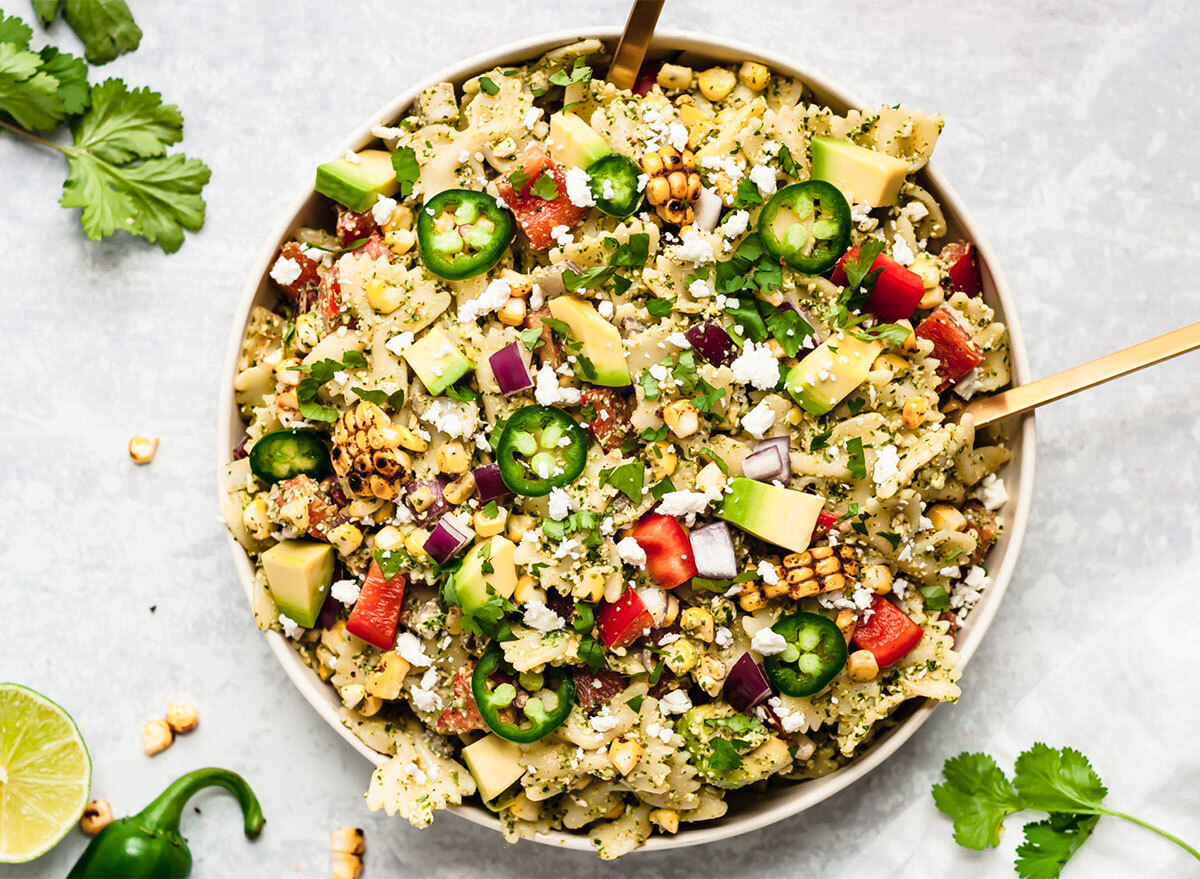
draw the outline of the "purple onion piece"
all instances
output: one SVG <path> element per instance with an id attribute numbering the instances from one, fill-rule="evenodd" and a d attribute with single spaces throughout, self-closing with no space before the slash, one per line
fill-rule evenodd
<path id="1" fill-rule="evenodd" d="M 710 321 L 689 328 L 684 334 L 694 350 L 705 360 L 715 366 L 728 365 L 734 358 L 735 346 L 727 331 L 718 323 Z"/>
<path id="2" fill-rule="evenodd" d="M 249 440 L 249 436 L 245 435 L 237 444 L 232 451 L 233 456 L 235 460 L 241 459 L 247 457 L 249 453 L 246 448 L 246 446 Z"/>
<path id="3" fill-rule="evenodd" d="M 781 481 L 788 482 L 792 474 L 791 463 L 791 440 L 789 436 L 765 438 L 756 444 L 754 452 L 769 448 L 776 448 L 781 456 L 782 469 L 783 475 L 779 477 Z"/>
<path id="4" fill-rule="evenodd" d="M 723 522 L 716 522 L 690 531 L 689 538 L 698 573 L 701 577 L 716 579 L 729 579 L 738 576 L 738 568 L 732 538 L 727 525 Z"/>
<path id="5" fill-rule="evenodd" d="M 349 505 L 350 500 L 339 484 L 335 482 L 329 489 L 330 498 L 339 510 L 344 508 Z"/>
<path id="6" fill-rule="evenodd" d="M 571 596 L 560 593 L 556 590 L 552 589 L 548 591 L 546 602 L 546 607 L 562 619 L 565 623 L 570 624 L 573 616 L 575 605 L 575 601 Z"/>
<path id="7" fill-rule="evenodd" d="M 476 483 L 477 497 L 482 504 L 508 495 L 513 493 L 504 482 L 501 476 L 498 464 L 493 463 L 475 469 L 473 473 Z"/>
<path id="8" fill-rule="evenodd" d="M 724 698 L 732 707 L 741 712 L 746 712 L 770 698 L 773 692 L 762 665 L 754 659 L 750 652 L 745 652 L 729 671 L 723 689 Z"/>
<path id="9" fill-rule="evenodd" d="M 342 606 L 340 602 L 331 595 L 328 595 L 316 619 L 316 628 L 329 629 L 337 622 Z"/>
<path id="10" fill-rule="evenodd" d="M 453 514 L 446 514 L 440 519 L 423 546 L 424 551 L 439 564 L 444 564 L 468 544 L 474 537 L 474 531 Z"/>
<path id="11" fill-rule="evenodd" d="M 533 382 L 521 353 L 521 345 L 517 342 L 513 342 L 492 354 L 489 358 L 489 363 L 502 393 L 507 396 L 532 387 Z"/>
<path id="12" fill-rule="evenodd" d="M 437 519 L 450 508 L 443 496 L 443 489 L 446 481 L 439 477 L 438 479 L 422 482 L 410 482 L 406 488 L 406 502 L 412 512 L 414 520 L 418 525 L 425 525 Z M 430 489 L 433 493 L 435 498 L 433 504 L 423 511 L 417 511 L 413 506 L 410 499 L 413 494 L 422 487 Z"/>
<path id="13" fill-rule="evenodd" d="M 781 481 L 790 477 L 790 465 L 785 462 L 783 453 L 775 446 L 769 446 L 753 452 L 742 461 L 742 468 L 744 475 L 748 478 L 756 481 L 769 483 L 777 480 Z"/>
<path id="14" fill-rule="evenodd" d="M 532 283 L 537 285 L 546 299 L 554 298 L 567 292 L 562 276 L 563 270 L 569 270 L 576 274 L 582 274 L 581 266 L 569 260 L 545 268 L 534 273 L 531 278 Z"/>

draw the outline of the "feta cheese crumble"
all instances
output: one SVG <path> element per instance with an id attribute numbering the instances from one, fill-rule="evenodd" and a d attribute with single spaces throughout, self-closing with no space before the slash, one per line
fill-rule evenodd
<path id="1" fill-rule="evenodd" d="M 765 584 L 770 585 L 776 585 L 780 580 L 777 567 L 773 563 L 768 560 L 761 560 L 756 568 L 756 572 Z"/>
<path id="2" fill-rule="evenodd" d="M 284 633 L 288 638 L 297 639 L 305 632 L 304 627 L 301 626 L 285 614 L 279 613 L 278 620 L 283 629 Z"/>
<path id="3" fill-rule="evenodd" d="M 623 562 L 637 568 L 644 568 L 647 560 L 647 556 L 644 550 L 634 537 L 626 537 L 619 541 L 616 545 L 618 553 Z"/>
<path id="4" fill-rule="evenodd" d="M 383 195 L 379 195 L 376 202 L 371 210 L 372 216 L 377 225 L 382 226 L 386 225 L 393 217 L 398 206 L 397 200 Z"/>
<path id="5" fill-rule="evenodd" d="M 594 731 L 602 733 L 610 731 L 617 726 L 619 722 L 619 718 L 605 713 L 601 713 L 589 719 L 589 724 Z"/>
<path id="6" fill-rule="evenodd" d="M 459 308 L 457 314 L 457 320 L 461 323 L 469 323 L 497 310 L 506 304 L 511 296 L 512 288 L 508 282 L 497 277 L 490 282 L 483 293 L 477 298 L 463 303 Z"/>
<path id="7" fill-rule="evenodd" d="M 761 440 L 767 431 L 775 424 L 777 415 L 775 411 L 766 401 L 762 401 L 742 418 L 742 427 L 755 438 Z"/>
<path id="8" fill-rule="evenodd" d="M 787 642 L 785 638 L 768 627 L 757 631 L 751 641 L 751 649 L 764 656 L 775 655 L 784 651 L 787 647 Z"/>
<path id="9" fill-rule="evenodd" d="M 698 231 L 694 229 L 687 229 L 681 237 L 681 243 L 673 248 L 673 258 L 678 262 L 689 262 L 698 267 L 714 260 L 714 250 L 712 244 Z"/>
<path id="10" fill-rule="evenodd" d="M 1003 479 L 993 474 L 988 474 L 981 482 L 980 487 L 976 490 L 975 495 L 990 512 L 1002 507 L 1008 500 L 1008 493 Z"/>
<path id="11" fill-rule="evenodd" d="M 538 372 L 536 376 L 536 384 L 534 394 L 536 402 L 545 406 L 549 406 L 561 403 L 572 405 L 580 402 L 581 392 L 578 388 L 560 387 L 557 375 L 550 364 L 545 364 Z"/>
<path id="12" fill-rule="evenodd" d="M 911 265 L 915 260 L 915 255 L 912 250 L 904 239 L 899 238 L 893 243 L 892 250 L 892 257 L 902 265 L 907 266 Z"/>
<path id="13" fill-rule="evenodd" d="M 573 166 L 567 169 L 565 179 L 568 198 L 571 203 L 578 207 L 591 207 L 595 205 L 595 200 L 590 188 L 590 177 L 584 169 Z"/>
<path id="14" fill-rule="evenodd" d="M 441 697 L 433 690 L 437 683 L 437 670 L 431 667 L 424 674 L 418 684 L 413 687 L 411 693 L 412 704 L 418 710 L 430 713 L 440 710 L 443 706 Z"/>
<path id="15" fill-rule="evenodd" d="M 470 418 L 465 416 L 462 407 L 453 401 L 439 398 L 434 400 L 420 417 L 424 421 L 430 424 L 453 439 L 461 438 L 467 435 L 473 426 Z"/>
<path id="16" fill-rule="evenodd" d="M 777 187 L 775 170 L 769 166 L 760 164 L 756 164 L 750 171 L 748 176 L 758 189 L 760 194 L 763 198 L 767 198 L 775 193 Z"/>
<path id="17" fill-rule="evenodd" d="M 423 653 L 422 645 L 418 638 L 410 632 L 403 632 L 396 638 L 395 649 L 398 655 L 412 666 L 417 667 L 429 667 L 432 663 L 432 659 Z"/>
<path id="18" fill-rule="evenodd" d="M 356 581 L 348 579 L 342 579 L 333 583 L 331 587 L 331 594 L 334 599 L 347 606 L 352 605 L 358 600 L 360 593 L 360 586 Z"/>
<path id="19" fill-rule="evenodd" d="M 719 231 L 728 239 L 735 239 L 745 233 L 748 227 L 749 219 L 749 213 L 745 210 L 739 210 L 731 213 L 719 227 Z"/>
<path id="20" fill-rule="evenodd" d="M 694 523 L 696 516 L 704 511 L 710 503 L 721 498 L 721 491 L 713 489 L 702 492 L 683 490 L 671 491 L 663 494 L 657 509 L 660 513 L 678 518 L 685 517 L 689 526 Z"/>
<path id="21" fill-rule="evenodd" d="M 731 363 L 730 367 L 737 382 L 750 385 L 761 390 L 772 390 L 779 381 L 779 362 L 772 356 L 769 346 L 765 343 L 757 344 L 749 340 L 745 344 L 740 355 Z"/>
<path id="22" fill-rule="evenodd" d="M 686 691 L 682 690 L 674 690 L 662 697 L 659 703 L 660 712 L 665 716 L 676 714 L 682 714 L 691 709 L 693 704 Z"/>
<path id="23" fill-rule="evenodd" d="M 295 259 L 287 257 L 280 257 L 274 264 L 270 273 L 271 279 L 281 286 L 286 287 L 299 279 L 302 270 L 299 264 Z"/>
<path id="24" fill-rule="evenodd" d="M 573 243 L 574 239 L 567 225 L 556 225 L 551 230 L 551 236 L 556 243 L 561 247 L 565 247 Z"/>
<path id="25" fill-rule="evenodd" d="M 522 618 L 524 624 L 538 631 L 549 632 L 564 628 L 564 622 L 560 616 L 546 606 L 543 602 L 535 600 L 528 603 Z"/>
<path id="26" fill-rule="evenodd" d="M 897 448 L 893 445 L 886 445 L 875 450 L 875 458 L 872 476 L 875 485 L 882 485 L 891 480 L 895 479 L 899 474 L 899 463 L 900 457 Z"/>
<path id="27" fill-rule="evenodd" d="M 564 489 L 560 487 L 556 487 L 551 490 L 549 497 L 549 515 L 552 520 L 559 521 L 566 519 L 570 514 L 572 507 L 572 499 Z"/>
<path id="28" fill-rule="evenodd" d="M 405 350 L 413 344 L 415 337 L 412 332 L 406 331 L 390 338 L 385 344 L 385 348 L 397 357 L 401 356 Z"/>

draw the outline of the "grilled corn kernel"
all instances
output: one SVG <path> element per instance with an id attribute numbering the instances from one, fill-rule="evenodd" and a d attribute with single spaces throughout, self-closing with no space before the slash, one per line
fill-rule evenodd
<path id="1" fill-rule="evenodd" d="M 674 810 L 668 809 L 655 809 L 649 813 L 649 820 L 658 826 L 664 831 L 672 834 L 677 832 L 680 824 L 680 814 Z"/>
<path id="2" fill-rule="evenodd" d="M 658 481 L 670 476 L 675 472 L 678 462 L 678 457 L 675 452 L 672 444 L 659 441 L 648 447 L 645 456 L 649 465 L 652 479 Z"/>
<path id="3" fill-rule="evenodd" d="M 642 158 L 640 164 L 644 173 L 651 177 L 654 177 L 662 172 L 664 167 L 662 157 L 659 153 L 651 151 L 645 154 Z"/>
<path id="4" fill-rule="evenodd" d="M 841 609 L 838 613 L 835 619 L 835 624 L 842 633 L 847 645 L 853 637 L 856 627 L 856 618 L 854 612 L 848 609 Z"/>
<path id="5" fill-rule="evenodd" d="M 535 524 L 532 517 L 524 514 L 514 514 L 509 516 L 506 531 L 506 537 L 514 542 L 520 542 L 525 533 L 531 530 Z"/>
<path id="6" fill-rule="evenodd" d="M 447 632 L 452 635 L 457 635 L 461 634 L 461 609 L 456 606 L 452 606 L 447 609 L 445 627 Z"/>
<path id="7" fill-rule="evenodd" d="M 436 463 L 440 472 L 450 474 L 462 474 L 470 468 L 470 456 L 461 442 L 455 440 L 451 440 L 439 446 L 436 453 Z"/>
<path id="8" fill-rule="evenodd" d="M 680 607 L 678 599 L 672 594 L 668 594 L 667 596 L 662 625 L 665 626 L 670 626 L 674 624 L 678 618 Z"/>
<path id="9" fill-rule="evenodd" d="M 534 600 L 544 603 L 547 597 L 546 591 L 539 586 L 538 580 L 531 576 L 523 575 L 518 579 L 513 596 L 518 605 L 527 605 Z"/>
<path id="10" fill-rule="evenodd" d="M 621 775 L 626 775 L 637 765 L 643 755 L 643 746 L 633 738 L 620 738 L 613 741 L 609 746 L 608 755 L 610 761 Z"/>
<path id="11" fill-rule="evenodd" d="M 508 326 L 519 326 L 524 322 L 527 308 L 525 300 L 517 297 L 510 297 L 506 303 L 497 311 L 497 316 L 500 322 Z"/>
<path id="12" fill-rule="evenodd" d="M 423 512 L 431 507 L 436 500 L 436 497 L 431 489 L 427 486 L 420 486 L 407 495 L 407 500 L 410 506 L 417 512 Z"/>
<path id="13" fill-rule="evenodd" d="M 873 680 L 879 672 L 879 667 L 875 657 L 869 650 L 857 650 L 849 655 L 846 667 L 847 673 L 851 680 L 862 682 Z"/>
<path id="14" fill-rule="evenodd" d="M 695 677 L 703 690 L 710 695 L 715 695 L 721 690 L 723 681 L 727 673 L 724 663 L 719 658 L 706 654 L 700 657 Z"/>
<path id="15" fill-rule="evenodd" d="M 885 353 L 878 356 L 872 363 L 872 370 L 878 370 L 883 369 L 889 371 L 893 377 L 901 375 L 907 371 L 909 367 L 908 362 L 901 357 L 893 353 Z"/>
<path id="16" fill-rule="evenodd" d="M 148 755 L 154 755 L 163 751 L 173 743 L 174 734 L 170 727 L 164 719 L 153 719 L 145 723 L 142 728 L 142 739 L 144 752 Z"/>
<path id="17" fill-rule="evenodd" d="M 386 551 L 394 551 L 401 548 L 404 544 L 404 535 L 394 526 L 389 525 L 379 530 L 374 537 L 374 549 Z"/>
<path id="18" fill-rule="evenodd" d="M 675 90 L 682 91 L 688 89 L 692 85 L 694 74 L 692 67 L 672 64 L 665 64 L 660 68 L 657 78 L 657 85 L 666 90 Z"/>
<path id="19" fill-rule="evenodd" d="M 378 713 L 382 706 L 382 701 L 379 697 L 371 696 L 367 696 L 359 706 L 357 710 L 359 714 L 365 717 L 371 717 Z"/>
<path id="20" fill-rule="evenodd" d="M 363 532 L 352 523 L 346 522 L 334 527 L 328 532 L 327 537 L 329 541 L 337 550 L 340 555 L 347 556 L 356 551 L 363 541 Z"/>
<path id="21" fill-rule="evenodd" d="M 444 487 L 443 496 L 446 501 L 453 505 L 460 505 L 466 502 L 476 491 L 476 482 L 473 472 L 469 471 Z"/>
<path id="22" fill-rule="evenodd" d="M 698 653 L 693 643 L 688 638 L 680 638 L 665 648 L 666 652 L 666 666 L 677 675 L 683 675 L 695 668 L 698 658 Z"/>
<path id="23" fill-rule="evenodd" d="M 272 528 L 268 513 L 266 501 L 263 497 L 257 496 L 243 509 L 242 520 L 244 525 L 252 537 L 257 540 L 266 540 L 270 535 Z"/>
<path id="24" fill-rule="evenodd" d="M 801 422 L 803 418 L 803 410 L 797 406 L 792 406 L 788 411 L 786 419 L 789 425 L 798 426 Z"/>
<path id="25" fill-rule="evenodd" d="M 743 582 L 738 599 L 739 605 L 743 611 L 751 613 L 764 607 L 767 600 L 763 593 L 761 585 L 756 582 Z"/>
<path id="26" fill-rule="evenodd" d="M 663 204 L 670 199 L 670 185 L 668 181 L 665 177 L 652 177 L 648 182 L 645 190 L 647 198 L 653 206 Z"/>
<path id="27" fill-rule="evenodd" d="M 786 352 L 779 341 L 773 338 L 768 340 L 767 347 L 772 357 L 778 360 L 783 358 L 786 356 Z"/>
<path id="28" fill-rule="evenodd" d="M 359 879 L 362 872 L 362 857 L 358 855 L 334 851 L 332 855 L 332 869 L 331 873 L 332 879 Z"/>
<path id="29" fill-rule="evenodd" d="M 708 609 L 699 607 L 689 607 L 684 609 L 680 618 L 680 628 L 705 644 L 713 641 L 715 629 L 715 622 L 712 614 Z"/>
<path id="30" fill-rule="evenodd" d="M 892 590 L 893 577 L 889 568 L 883 564 L 873 564 L 865 567 L 862 572 L 862 582 L 865 587 L 870 588 L 875 594 L 885 594 Z"/>
<path id="31" fill-rule="evenodd" d="M 320 340 L 320 335 L 317 315 L 313 312 L 304 312 L 296 317 L 295 324 L 295 345 L 299 351 L 306 353 L 314 347 Z"/>
<path id="32" fill-rule="evenodd" d="M 923 309 L 933 309 L 943 304 L 945 300 L 945 292 L 940 285 L 926 290 L 918 303 L 918 308 Z"/>
<path id="33" fill-rule="evenodd" d="M 723 100 L 731 93 L 737 82 L 736 76 L 729 70 L 719 67 L 713 67 L 701 72 L 697 76 L 697 81 L 701 94 L 707 99 L 715 102 Z"/>
<path id="34" fill-rule="evenodd" d="M 366 694 L 365 686 L 362 684 L 347 684 L 338 688 L 338 692 L 344 706 L 348 709 L 353 709 L 362 702 Z"/>
<path id="35" fill-rule="evenodd" d="M 940 285 L 940 274 L 936 258 L 931 254 L 924 252 L 919 252 L 909 268 L 920 277 L 926 292 Z"/>
<path id="36" fill-rule="evenodd" d="M 410 664 L 392 649 L 380 655 L 380 666 L 368 673 L 366 680 L 366 692 L 371 696 L 386 700 L 393 700 L 399 697 L 402 684 L 410 669 Z"/>
<path id="37" fill-rule="evenodd" d="M 497 507 L 494 514 L 490 515 L 484 508 L 477 510 L 472 517 L 473 526 L 477 536 L 486 538 L 499 534 L 504 531 L 509 515 L 507 510 L 501 507 Z"/>
<path id="38" fill-rule="evenodd" d="M 425 558 L 427 554 L 424 549 L 424 544 L 428 540 L 429 534 L 425 529 L 418 528 L 409 533 L 405 538 L 403 544 L 405 551 L 418 560 Z"/>
<path id="39" fill-rule="evenodd" d="M 968 526 L 966 518 L 960 510 L 948 504 L 936 504 L 929 507 L 926 514 L 937 530 L 962 531 Z"/>
<path id="40" fill-rule="evenodd" d="M 695 479 L 695 486 L 697 491 L 721 491 L 727 483 L 727 476 L 716 461 L 711 461 L 700 470 Z"/>
<path id="41" fill-rule="evenodd" d="M 400 287 L 387 284 L 379 278 L 373 278 L 365 286 L 366 297 L 369 304 L 376 312 L 386 315 L 396 310 L 402 305 L 406 298 L 404 292 Z"/>
<path id="42" fill-rule="evenodd" d="M 414 222 L 414 214 L 412 208 L 405 205 L 401 205 L 394 210 L 390 219 L 383 225 L 382 229 L 385 234 L 403 230 L 411 229 Z"/>
<path id="43" fill-rule="evenodd" d="M 663 419 L 672 432 L 681 439 L 690 436 L 699 430 L 699 416 L 697 408 L 690 400 L 677 400 L 667 405 L 663 412 Z"/>
<path id="44" fill-rule="evenodd" d="M 361 828 L 343 827 L 334 830 L 331 835 L 331 851 L 357 855 L 364 853 L 365 849 L 365 834 Z"/>
<path id="45" fill-rule="evenodd" d="M 770 71 L 766 66 L 758 62 L 746 61 L 741 66 L 738 73 L 738 81 L 753 91 L 763 91 L 769 83 Z"/>
<path id="46" fill-rule="evenodd" d="M 395 255 L 402 256 L 411 251 L 416 242 L 416 237 L 414 232 L 409 229 L 399 229 L 385 234 L 384 241 Z"/>
<path id="47" fill-rule="evenodd" d="M 300 371 L 301 361 L 297 358 L 291 357 L 282 359 L 274 366 L 274 373 L 277 380 L 282 384 L 293 386 L 298 385 L 305 375 Z"/>
<path id="48" fill-rule="evenodd" d="M 128 445 L 128 452 L 132 460 L 138 464 L 147 464 L 153 461 L 159 441 L 156 437 L 138 437 L 131 438 Z"/>
<path id="49" fill-rule="evenodd" d="M 90 836 L 95 836 L 114 820 L 110 805 L 105 799 L 93 799 L 86 805 L 80 820 L 81 831 Z"/>
<path id="50" fill-rule="evenodd" d="M 902 424 L 909 429 L 914 429 L 922 424 L 929 407 L 928 399 L 921 397 L 912 397 L 905 402 L 902 408 Z"/>
<path id="51" fill-rule="evenodd" d="M 571 593 L 573 597 L 596 603 L 603 597 L 606 575 L 601 569 L 592 567 L 581 572 L 579 583 L 572 587 Z"/>
<path id="52" fill-rule="evenodd" d="M 174 733 L 185 733 L 194 729 L 198 724 L 198 713 L 196 708 L 188 703 L 168 702 L 165 717 L 166 722 Z"/>
<path id="53" fill-rule="evenodd" d="M 395 426 L 394 429 L 400 446 L 410 451 L 417 452 L 425 452 L 428 448 L 428 441 L 406 427 L 400 426 Z"/>

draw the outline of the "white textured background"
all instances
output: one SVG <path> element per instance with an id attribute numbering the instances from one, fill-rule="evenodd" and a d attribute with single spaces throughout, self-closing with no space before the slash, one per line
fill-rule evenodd
<path id="1" fill-rule="evenodd" d="M 1200 405 L 1194 355 L 1057 405 L 1039 415 L 1039 474 L 1030 533 L 1004 608 L 966 675 L 961 703 L 943 708 L 895 758 L 854 788 L 775 828 L 704 848 L 627 858 L 615 865 L 526 843 L 513 849 L 487 831 L 446 815 L 423 833 L 364 811 L 368 766 L 313 715 L 272 659 L 238 588 L 218 521 L 212 464 L 219 365 L 238 293 L 265 233 L 347 131 L 408 83 L 460 57 L 543 30 L 623 22 L 626 2 L 292 2 L 207 3 L 130 0 L 145 34 L 141 50 L 99 71 L 159 89 L 186 113 L 186 150 L 212 165 L 207 227 L 172 258 L 133 240 L 87 243 L 74 215 L 55 206 L 64 172 L 59 156 L 0 137 L 0 365 L 7 390 L 0 440 L 1 677 L 26 683 L 69 707 L 95 758 L 94 789 L 121 814 L 139 809 L 178 773 L 211 763 L 244 772 L 261 796 L 269 824 L 257 844 L 243 842 L 232 800 L 202 796 L 187 823 L 199 876 L 327 876 L 329 829 L 344 823 L 367 828 L 367 876 L 751 875 L 826 876 L 1012 875 L 1008 852 L 961 857 L 927 794 L 944 758 L 964 749 L 992 749 L 1005 763 L 1037 737 L 1078 746 L 1097 762 L 1115 806 L 1200 838 L 1200 713 L 1194 653 L 1200 556 Z M 672 2 L 662 24 L 742 39 L 793 56 L 869 101 L 904 102 L 942 112 L 948 122 L 936 159 L 996 248 L 1016 295 L 1035 374 L 1045 374 L 1199 318 L 1200 234 L 1195 223 L 1200 161 L 1196 49 L 1200 11 L 1186 2 L 831 3 Z M 1155 837 L 1102 823 L 1067 876 L 1200 874 Z M 153 760 L 140 753 L 139 725 L 171 699 L 192 699 L 200 708 L 201 727 Z M 76 832 L 49 856 L 0 876 L 62 875 L 84 845 Z M 152 467 L 132 467 L 124 446 L 138 432 L 164 438 Z M 52 39 L 70 49 L 78 44 L 60 25 Z M 31 17 L 24 0 L 7 0 L 7 9 Z M 1021 822 L 1012 819 L 1005 847 L 1014 847 Z"/>

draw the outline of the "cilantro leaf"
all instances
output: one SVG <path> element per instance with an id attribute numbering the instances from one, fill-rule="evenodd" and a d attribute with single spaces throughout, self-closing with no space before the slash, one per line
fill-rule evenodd
<path id="1" fill-rule="evenodd" d="M 666 477 L 650 488 L 650 493 L 655 500 L 660 500 L 666 494 L 676 490 L 673 483 L 668 476 Z"/>
<path id="2" fill-rule="evenodd" d="M 744 209 L 756 206 L 762 203 L 763 199 L 758 189 L 757 185 L 747 178 L 742 178 L 738 184 L 736 193 L 732 205 L 733 209 Z"/>
<path id="3" fill-rule="evenodd" d="M 403 407 L 406 392 L 402 389 L 389 394 L 380 389 L 370 390 L 355 386 L 351 389 L 358 397 L 381 406 L 386 404 L 397 412 Z"/>
<path id="4" fill-rule="evenodd" d="M 642 388 L 644 400 L 651 401 L 658 399 L 660 392 L 659 382 L 654 377 L 648 369 L 638 375 L 638 384 Z"/>
<path id="5" fill-rule="evenodd" d="M 593 638 L 586 636 L 580 640 L 578 651 L 579 658 L 594 672 L 607 667 L 607 663 L 602 646 Z"/>
<path id="6" fill-rule="evenodd" d="M 645 466 L 640 460 L 626 463 L 614 468 L 605 468 L 600 473 L 600 485 L 608 484 L 614 487 L 632 503 L 637 504 L 641 503 L 645 476 Z"/>
<path id="7" fill-rule="evenodd" d="M 530 179 L 528 175 L 524 172 L 524 165 L 518 165 L 508 176 L 508 180 L 515 193 L 519 194 L 523 194 L 524 190 Z"/>
<path id="8" fill-rule="evenodd" d="M 80 113 L 86 109 L 90 100 L 90 92 L 87 66 L 83 60 L 75 56 L 62 52 L 51 46 L 46 46 L 40 52 L 43 62 L 41 71 L 55 78 L 58 82 L 58 96 L 62 104 L 63 111 L 68 115 Z"/>
<path id="9" fill-rule="evenodd" d="M 854 437 L 847 442 L 846 446 L 849 457 L 847 465 L 852 479 L 863 479 L 866 475 L 865 454 L 861 437 Z"/>
<path id="10" fill-rule="evenodd" d="M 857 253 L 845 260 L 842 266 L 847 278 L 846 285 L 827 315 L 833 326 L 842 328 L 852 326 L 855 322 L 850 314 L 861 312 L 869 300 L 871 290 L 883 267 L 873 270 L 873 266 L 884 246 L 884 242 L 879 239 L 871 238 L 858 248 Z"/>
<path id="11" fill-rule="evenodd" d="M 787 146 L 783 144 L 780 148 L 777 155 L 781 170 L 786 174 L 793 177 L 797 177 L 797 166 Z"/>
<path id="12" fill-rule="evenodd" d="M 420 176 L 420 168 L 414 148 L 407 146 L 400 146 L 392 153 L 391 160 L 396 177 L 400 185 L 400 195 L 405 198 L 413 192 L 413 186 Z"/>
<path id="13" fill-rule="evenodd" d="M 676 300 L 664 298 L 652 298 L 646 301 L 646 308 L 650 315 L 657 317 L 664 317 L 669 315 Z"/>
<path id="14" fill-rule="evenodd" d="M 982 753 L 974 754 L 964 752 L 945 761 L 943 768 L 944 782 L 933 787 L 933 797 L 938 809 L 954 821 L 954 840 L 964 847 L 979 850 L 999 844 L 1003 821 L 1009 814 L 1020 810 L 1023 806 L 1010 781 L 992 757 Z"/>
<path id="15" fill-rule="evenodd" d="M 644 699 L 644 695 L 636 695 L 625 702 L 634 712 L 640 712 Z"/>
<path id="16" fill-rule="evenodd" d="M 1099 819 L 1100 815 L 1078 815 L 1067 813 L 1055 813 L 1045 820 L 1028 823 L 1023 828 L 1025 839 L 1016 850 L 1018 857 L 1015 865 L 1018 875 L 1024 879 L 1057 879 L 1068 860 L 1091 835 Z"/>
<path id="17" fill-rule="evenodd" d="M 63 15 L 66 22 L 84 43 L 84 56 L 89 63 L 100 65 L 113 61 L 118 55 L 136 50 L 142 37 L 142 32 L 135 22 L 125 0 L 66 0 Z M 50 4 L 44 3 L 35 8 L 44 21 Z"/>
<path id="18" fill-rule="evenodd" d="M 31 4 L 36 14 L 44 27 L 49 27 L 57 17 L 62 0 L 31 0 Z M 0 29 L 0 41 L 5 41 L 8 39 Z"/>
<path id="19" fill-rule="evenodd" d="M 577 57 L 574 62 L 570 71 L 564 69 L 556 71 L 549 76 L 549 82 L 554 85 L 565 86 L 577 83 L 586 83 L 591 80 L 593 73 L 592 69 L 587 65 L 585 57 Z"/>
<path id="20" fill-rule="evenodd" d="M 478 81 L 482 91 L 489 95 L 496 95 L 499 91 L 499 86 L 490 78 L 486 76 L 480 76 Z"/>
<path id="21" fill-rule="evenodd" d="M 553 201 L 559 197 L 559 190 L 558 185 L 551 173 L 547 171 L 542 173 L 535 181 L 531 189 L 532 194 L 546 201 Z"/>
<path id="22" fill-rule="evenodd" d="M 527 350 L 533 351 L 544 344 L 543 331 L 541 327 L 534 327 L 520 331 L 519 335 L 521 342 Z"/>
<path id="23" fill-rule="evenodd" d="M 752 732 L 766 733 L 766 729 L 758 719 L 743 713 L 739 713 L 728 717 L 710 717 L 705 719 L 705 725 L 729 729 L 733 735 L 742 736 Z"/>
<path id="24" fill-rule="evenodd" d="M 1052 812 L 1069 812 L 1084 809 L 1098 809 L 1107 794 L 1107 790 L 1085 756 L 1073 748 L 1054 749 L 1042 743 L 1035 743 L 1031 748 L 1020 755 L 1016 761 L 1014 781 L 1015 787 L 1032 808 Z"/>
<path id="25" fill-rule="evenodd" d="M 814 329 L 795 309 L 787 306 L 776 307 L 764 300 L 758 300 L 757 306 L 766 328 L 772 337 L 776 339 L 789 357 L 795 357 L 805 339 L 814 334 Z"/>
<path id="26" fill-rule="evenodd" d="M 814 452 L 827 447 L 832 433 L 832 428 L 816 435 L 810 440 L 809 447 L 809 453 Z"/>
<path id="27" fill-rule="evenodd" d="M 741 767 L 743 763 L 743 758 L 736 750 L 731 742 L 723 738 L 717 737 L 712 739 L 710 743 L 712 751 L 708 758 L 707 762 L 710 769 L 718 771 L 726 771 L 735 770 Z"/>
<path id="28" fill-rule="evenodd" d="M 400 572 L 409 560 L 406 552 L 393 550 L 377 550 L 373 554 L 373 559 L 379 566 L 385 580 L 390 580 Z"/>

